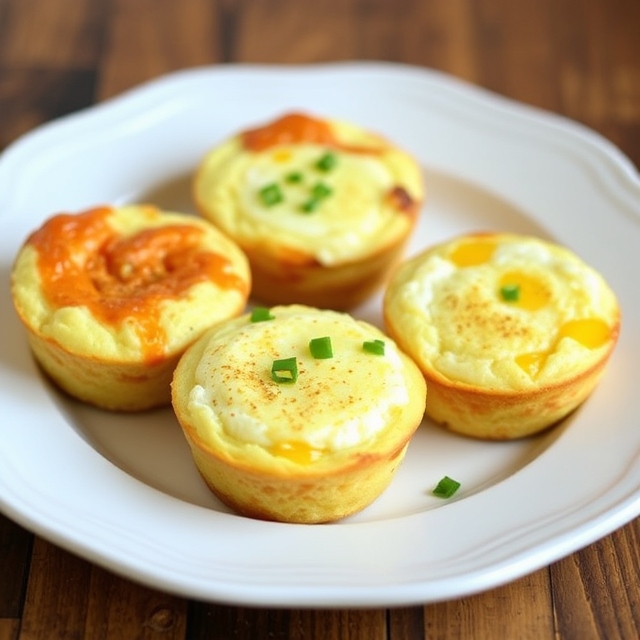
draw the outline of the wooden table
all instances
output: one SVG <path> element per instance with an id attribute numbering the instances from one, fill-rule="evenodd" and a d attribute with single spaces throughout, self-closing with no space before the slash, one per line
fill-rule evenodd
<path id="1" fill-rule="evenodd" d="M 607 136 L 640 167 L 640 1 L 629 0 L 255 0 L 0 0 L 0 149 L 38 124 L 98 102 L 161 74 L 189 66 L 237 62 L 304 63 L 357 59 L 398 61 L 442 70 L 520 101 L 569 116 Z M 388 610 L 265 610 L 188 600 L 137 585 L 81 559 L 32 534 L 0 515 L 0 640 L 68 638 L 211 638 L 400 639 L 404 638 L 545 639 L 636 638 L 640 636 L 640 527 L 638 519 L 589 547 L 513 583 L 478 595 L 436 604 Z"/>

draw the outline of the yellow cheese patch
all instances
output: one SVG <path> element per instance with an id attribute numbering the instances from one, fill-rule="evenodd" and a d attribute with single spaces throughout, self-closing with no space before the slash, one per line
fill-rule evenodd
<path id="1" fill-rule="evenodd" d="M 451 261 L 458 267 L 467 267 L 480 265 L 489 262 L 495 250 L 496 246 L 495 242 L 487 240 L 472 240 L 470 241 L 462 242 L 456 245 L 448 256 Z"/>

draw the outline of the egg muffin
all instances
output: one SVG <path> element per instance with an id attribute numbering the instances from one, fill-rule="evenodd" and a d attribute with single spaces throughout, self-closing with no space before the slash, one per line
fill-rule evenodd
<path id="1" fill-rule="evenodd" d="M 568 249 L 537 238 L 507 233 L 487 233 L 460 237 L 431 248 L 403 263 L 392 277 L 383 301 L 386 330 L 423 370 L 429 389 L 428 417 L 456 432 L 479 438 L 501 440 L 527 436 L 553 425 L 582 403 L 597 385 L 617 340 L 620 324 L 620 311 L 616 297 L 601 275 Z"/>
<path id="2" fill-rule="evenodd" d="M 361 510 L 375 500 L 389 484 L 404 457 L 409 441 L 423 418 L 427 389 L 420 370 L 392 341 L 373 326 L 344 313 L 298 305 L 255 308 L 252 313 L 215 326 L 186 351 L 176 369 L 172 385 L 172 404 L 201 475 L 213 493 L 239 514 L 260 519 L 301 523 L 316 523 L 337 520 Z"/>
<path id="3" fill-rule="evenodd" d="M 424 198 L 421 170 L 413 157 L 379 136 L 346 122 L 318 118 L 299 113 L 290 113 L 263 125 L 238 133 L 212 149 L 203 159 L 194 177 L 193 192 L 197 210 L 235 240 L 248 256 L 252 268 L 254 297 L 266 304 L 300 303 L 318 307 L 346 310 L 363 301 L 381 285 L 389 271 L 398 261 L 414 227 Z"/>
<path id="4" fill-rule="evenodd" d="M 15 309 L 27 332 L 29 344 L 38 363 L 58 386 L 78 399 L 109 410 L 140 410 L 169 404 L 171 374 L 184 350 L 212 324 L 243 313 L 250 290 L 249 263 L 240 249 L 211 224 L 199 218 L 160 210 L 153 206 L 133 205 L 116 208 L 103 206 L 79 213 L 63 213 L 53 216 L 28 237 L 18 253 L 12 272 L 11 287 Z"/>

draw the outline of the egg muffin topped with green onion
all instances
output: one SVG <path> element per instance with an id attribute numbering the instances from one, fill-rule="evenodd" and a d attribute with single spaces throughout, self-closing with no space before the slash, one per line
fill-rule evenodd
<path id="1" fill-rule="evenodd" d="M 427 414 L 456 432 L 488 439 L 508 439 L 529 435 L 557 422 L 584 401 L 599 381 L 619 334 L 620 312 L 616 297 L 601 275 L 566 248 L 532 237 L 504 233 L 467 235 L 432 247 L 402 264 L 391 280 L 383 301 L 386 329 L 423 370 L 431 394 Z"/>
<path id="2" fill-rule="evenodd" d="M 390 267 L 397 262 L 413 229 L 424 198 L 422 172 L 413 157 L 379 136 L 342 121 L 322 119 L 293 112 L 265 124 L 238 133 L 211 150 L 201 162 L 194 180 L 194 197 L 198 212 L 213 222 L 240 245 L 248 256 L 252 267 L 254 297 L 266 303 L 300 303 L 336 309 L 348 309 L 362 301 L 380 286 Z"/>
<path id="3" fill-rule="evenodd" d="M 247 516 L 278 521 L 308 523 L 332 521 L 357 512 L 375 500 L 390 483 L 405 454 L 410 439 L 423 419 L 426 396 L 425 381 L 418 367 L 386 336 L 375 327 L 343 313 L 298 305 L 254 309 L 252 313 L 215 326 L 184 354 L 175 372 L 172 387 L 174 409 L 192 451 L 197 468 L 214 494 L 236 511 Z"/>

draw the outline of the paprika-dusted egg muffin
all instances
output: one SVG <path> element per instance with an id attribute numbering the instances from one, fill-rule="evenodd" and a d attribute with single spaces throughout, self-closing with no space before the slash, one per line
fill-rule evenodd
<path id="1" fill-rule="evenodd" d="M 584 401 L 598 383 L 617 340 L 621 317 L 616 297 L 601 275 L 566 248 L 533 237 L 504 233 L 467 235 L 432 247 L 402 264 L 391 280 L 384 299 L 384 315 L 387 331 L 423 370 L 429 389 L 428 416 L 454 431 L 483 439 L 510 439 L 533 434 L 557 422 Z"/>
<path id="2" fill-rule="evenodd" d="M 61 214 L 51 217 L 25 241 L 17 256 L 12 273 L 12 297 L 20 319 L 25 327 L 33 354 L 45 372 L 64 390 L 81 400 L 108 410 L 141 410 L 170 403 L 170 381 L 179 356 L 209 325 L 243 313 L 250 289 L 249 265 L 242 251 L 211 224 L 197 217 L 162 211 L 152 206 L 133 205 L 116 208 L 104 206 L 75 214 Z"/>
<path id="3" fill-rule="evenodd" d="M 195 176 L 193 190 L 197 209 L 239 244 L 250 260 L 253 276 L 253 296 L 266 303 L 301 303 L 325 308 L 348 309 L 363 301 L 382 284 L 390 268 L 397 262 L 414 227 L 424 196 L 421 171 L 413 157 L 379 136 L 346 122 L 318 118 L 299 113 L 291 113 L 265 124 L 234 135 L 209 152 L 202 161 Z"/>
<path id="4" fill-rule="evenodd" d="M 176 368 L 172 385 L 172 403 L 193 455 L 195 464 L 212 492 L 240 514 L 255 518 L 287 522 L 312 523 L 333 521 L 357 512 L 373 502 L 390 483 L 402 460 L 410 439 L 423 418 L 426 396 L 425 381 L 418 367 L 375 327 L 344 313 L 298 305 L 255 308 L 251 314 L 216 325 L 187 350 Z"/>

